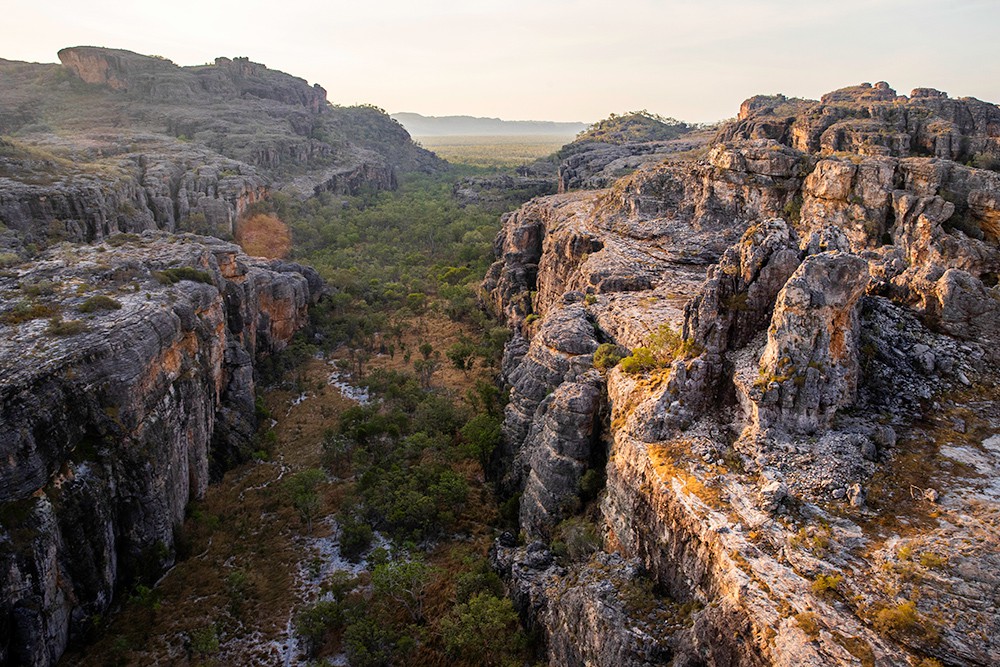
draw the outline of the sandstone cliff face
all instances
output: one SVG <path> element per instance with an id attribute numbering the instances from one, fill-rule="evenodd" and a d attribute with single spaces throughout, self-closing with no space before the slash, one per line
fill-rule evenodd
<path id="1" fill-rule="evenodd" d="M 140 237 L 119 239 L 114 245 L 60 246 L 31 264 L 16 266 L 1 277 L 3 334 L 0 338 L 0 634 L 0 663 L 53 665 L 70 641 L 85 635 L 93 618 L 108 611 L 115 595 L 125 593 L 136 580 L 148 581 L 173 562 L 175 535 L 188 502 L 203 495 L 212 471 L 244 456 L 256 426 L 253 366 L 254 360 L 280 350 L 305 322 L 309 304 L 317 298 L 322 285 L 314 272 L 299 265 L 248 258 L 233 245 L 204 237 L 147 232 Z M 27 315 L 33 308 L 59 314 L 52 321 Z"/>
<path id="2" fill-rule="evenodd" d="M 162 146 L 144 152 L 54 171 L 28 154 L 0 158 L 0 223 L 21 233 L 27 242 L 67 240 L 77 242 L 98 241 L 121 232 L 139 233 L 146 230 L 191 231 L 232 238 L 238 222 L 252 204 L 265 198 L 268 192 L 269 179 L 248 166 L 203 150 L 191 149 L 178 150 Z"/>
<path id="3" fill-rule="evenodd" d="M 22 230 L 34 223 L 32 243 L 44 237 L 92 240 L 117 232 L 156 228 L 214 234 L 228 234 L 246 207 L 270 190 L 281 189 L 301 199 L 324 192 L 353 195 L 364 188 L 395 189 L 400 172 L 442 169 L 443 161 L 413 143 L 404 128 L 374 106 L 338 107 L 328 104 L 323 88 L 242 58 L 220 58 L 212 65 L 180 68 L 167 60 L 114 49 L 75 47 L 60 51 L 63 66 L 0 62 L 0 132 L 16 141 L 0 148 L 0 223 Z"/>
<path id="4" fill-rule="evenodd" d="M 1000 660 L 994 582 L 997 557 L 978 537 L 1000 507 L 1000 495 L 987 478 L 1000 463 L 995 441 L 1000 428 L 995 352 L 999 332 L 997 173 L 954 162 L 992 153 L 996 106 L 919 91 L 907 100 L 881 85 L 839 91 L 816 103 L 770 97 L 747 100 L 737 121 L 723 130 L 704 161 L 649 165 L 605 190 L 538 199 L 507 217 L 496 245 L 498 259 L 483 282 L 487 300 L 517 330 L 503 368 L 512 390 L 505 422 L 507 457 L 519 462 L 507 483 L 523 491 L 521 519 L 527 537 L 545 539 L 572 510 L 573 481 L 582 475 L 580 406 L 611 412 L 589 465 L 606 465 L 607 482 L 601 505 L 606 547 L 641 562 L 675 601 L 703 605 L 678 627 L 663 626 L 671 656 L 623 659 L 624 629 L 602 646 L 583 641 L 589 632 L 607 631 L 606 616 L 580 611 L 606 598 L 582 585 L 570 598 L 564 594 L 595 562 L 518 569 L 509 565 L 540 551 L 513 548 L 501 563 L 523 608 L 549 636 L 551 664 L 835 665 L 907 665 L 930 655 L 946 664 L 988 665 Z M 680 333 L 673 361 L 634 375 L 617 368 L 599 377 L 585 367 L 596 343 L 647 346 L 664 324 Z M 875 143 L 872 137 L 888 126 L 907 136 Z M 607 393 L 598 400 L 581 400 L 581 383 Z"/>

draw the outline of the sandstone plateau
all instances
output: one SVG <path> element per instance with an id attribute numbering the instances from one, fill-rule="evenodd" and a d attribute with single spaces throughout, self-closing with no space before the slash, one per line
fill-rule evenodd
<path id="1" fill-rule="evenodd" d="M 1000 173 L 1000 108 L 922 88 L 905 98 L 881 82 L 832 92 L 819 101 L 752 97 L 712 141 L 704 159 L 662 158 L 598 190 L 568 192 L 535 200 L 505 217 L 483 293 L 514 331 L 503 364 L 510 395 L 498 468 L 507 492 L 521 492 L 521 526 L 529 545 L 502 538 L 494 548 L 494 563 L 505 575 L 521 611 L 546 636 L 552 665 L 992 665 L 1000 662 L 1000 550 L 996 535 L 1000 513 L 1000 396 L 998 392 Z M 607 476 L 598 511 L 605 552 L 574 563 L 553 556 L 546 545 L 580 506 L 581 484 L 589 469 Z M 674 343 L 656 364 L 594 369 L 594 354 L 603 343 L 634 351 L 667 339 Z M 636 605 L 635 587 L 649 575 L 660 593 L 655 604 Z"/>

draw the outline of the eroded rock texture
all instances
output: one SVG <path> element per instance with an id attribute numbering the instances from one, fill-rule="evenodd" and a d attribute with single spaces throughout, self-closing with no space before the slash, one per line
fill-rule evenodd
<path id="1" fill-rule="evenodd" d="M 522 526 L 529 539 L 565 535 L 557 523 L 572 514 L 569 480 L 581 474 L 581 406 L 601 405 L 610 418 L 602 421 L 590 467 L 606 465 L 606 484 L 600 505 L 605 547 L 641 564 L 672 603 L 694 605 L 678 625 L 662 624 L 666 653 L 650 654 L 628 637 L 628 621 L 606 622 L 624 609 L 584 583 L 607 557 L 542 559 L 543 546 L 497 548 L 520 607 L 547 636 L 552 665 L 676 664 L 695 665 L 912 665 L 931 658 L 947 665 L 990 665 L 1000 660 L 997 536 L 989 534 L 1000 513 L 1000 492 L 992 481 L 1000 467 L 1000 395 L 996 391 L 1000 254 L 997 231 L 1000 176 L 992 170 L 1000 111 L 992 104 L 922 89 L 905 98 L 881 83 L 837 91 L 816 102 L 764 96 L 746 101 L 737 120 L 722 130 L 704 160 L 670 160 L 646 166 L 601 190 L 537 199 L 506 218 L 484 286 L 487 301 L 516 330 L 503 367 L 512 390 L 505 423 L 509 488 L 522 490 Z M 659 344 L 655 364 L 627 374 L 620 366 L 600 374 L 586 368 L 598 342 L 630 349 Z M 603 391 L 602 400 L 581 400 L 580 384 Z"/>
<path id="2" fill-rule="evenodd" d="M 327 102 L 325 89 L 243 58 L 218 58 L 213 64 L 181 68 L 167 60 L 115 49 L 76 47 L 60 50 L 61 66 L 0 61 L 0 133 L 11 138 L 0 145 L 0 223 L 25 235 L 25 243 L 99 240 L 120 231 L 181 230 L 230 238 L 249 206 L 277 188 L 300 199 L 324 193 L 354 194 L 363 189 L 394 189 L 402 172 L 441 169 L 443 162 L 414 144 L 404 128 L 375 107 L 336 107 Z"/>
<path id="3" fill-rule="evenodd" d="M 0 464 L 0 663 L 46 665 L 56 662 L 68 643 L 87 631 L 93 619 L 109 610 L 113 597 L 141 577 L 147 580 L 173 563 L 175 536 L 188 502 L 204 494 L 211 472 L 245 456 L 256 425 L 253 363 L 281 349 L 305 322 L 309 305 L 318 298 L 322 284 L 314 271 L 294 264 L 248 258 L 235 246 L 211 238 L 148 232 L 113 245 L 59 246 L 32 263 L 13 267 L 0 280 Z M 46 309 L 43 318 L 29 309 Z"/>

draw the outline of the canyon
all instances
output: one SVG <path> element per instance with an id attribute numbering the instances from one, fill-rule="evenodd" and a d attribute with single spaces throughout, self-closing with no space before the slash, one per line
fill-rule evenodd
<path id="1" fill-rule="evenodd" d="M 1000 403 L 997 340 L 1000 328 L 1000 107 L 923 88 L 903 97 L 883 82 L 836 90 L 817 101 L 764 95 L 744 101 L 737 118 L 716 128 L 674 127 L 666 135 L 572 143 L 544 170 L 455 182 L 450 196 L 465 203 L 533 199 L 503 216 L 480 299 L 510 329 L 497 382 L 508 394 L 499 446 L 481 462 L 505 507 L 513 507 L 518 529 L 498 535 L 488 557 L 549 665 L 685 666 L 986 665 L 1000 663 L 1000 486 Z M 260 369 L 286 348 L 328 290 L 316 270 L 293 261 L 250 257 L 231 241 L 249 217 L 283 202 L 319 202 L 395 189 L 402 176 L 447 168 L 378 108 L 332 106 L 321 87 L 238 57 L 191 68 L 121 50 L 74 46 L 59 53 L 62 65 L 0 62 L 0 495 L 0 664 L 50 665 L 81 643 L 137 584 L 151 586 L 175 564 L 184 512 L 229 468 L 251 457 L 260 420 Z"/>

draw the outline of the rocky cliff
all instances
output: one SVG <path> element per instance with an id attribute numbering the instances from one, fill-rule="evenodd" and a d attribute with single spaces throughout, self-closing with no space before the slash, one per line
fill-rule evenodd
<path id="1" fill-rule="evenodd" d="M 444 163 L 414 143 L 402 127 L 376 107 L 335 107 L 328 102 L 323 88 L 242 58 L 220 58 L 210 65 L 180 68 L 167 60 L 114 49 L 76 47 L 60 50 L 61 66 L 0 61 L 0 134 L 7 135 L 0 148 L 0 223 L 28 234 L 25 243 L 68 239 L 88 242 L 118 232 L 156 228 L 222 235 L 229 234 L 249 204 L 277 188 L 299 198 L 321 193 L 352 194 L 364 188 L 395 189 L 399 172 L 440 169 Z"/>
<path id="2" fill-rule="evenodd" d="M 280 350 L 306 321 L 307 308 L 319 295 L 321 284 L 314 271 L 294 264 L 248 258 L 235 246 L 210 238 L 148 231 L 140 235 L 114 235 L 108 242 L 86 246 L 61 245 L 30 263 L 11 266 L 0 277 L 0 595 L 0 663 L 48 666 L 56 661 L 69 643 L 86 635 L 93 620 L 110 610 L 114 598 L 138 582 L 150 583 L 174 561 L 175 532 L 182 522 L 187 502 L 203 495 L 212 472 L 246 456 L 256 427 L 254 361 Z"/>
<path id="3" fill-rule="evenodd" d="M 883 84 L 836 91 L 817 102 L 771 98 L 748 99 L 737 120 L 721 131 L 705 159 L 649 165 L 603 189 L 538 199 L 506 217 L 483 293 L 515 330 L 503 365 L 511 396 L 504 423 L 507 492 L 522 491 L 521 522 L 528 539 L 551 540 L 584 501 L 581 483 L 588 469 L 607 471 L 599 508 L 604 548 L 642 565 L 655 582 L 663 605 L 690 605 L 691 613 L 660 627 L 667 649 L 650 655 L 650 644 L 624 636 L 631 629 L 628 596 L 586 584 L 605 555 L 549 567 L 545 546 L 498 545 L 497 566 L 506 573 L 522 609 L 548 636 L 551 664 L 582 665 L 909 665 L 933 658 L 947 665 L 988 665 L 1000 660 L 996 537 L 989 534 L 1000 508 L 994 477 L 1000 466 L 996 341 L 1000 333 L 1000 247 L 995 227 L 1000 175 L 984 168 L 994 151 L 994 105 L 921 90 L 904 99 Z M 632 356 L 608 371 L 607 350 L 614 345 Z"/>

